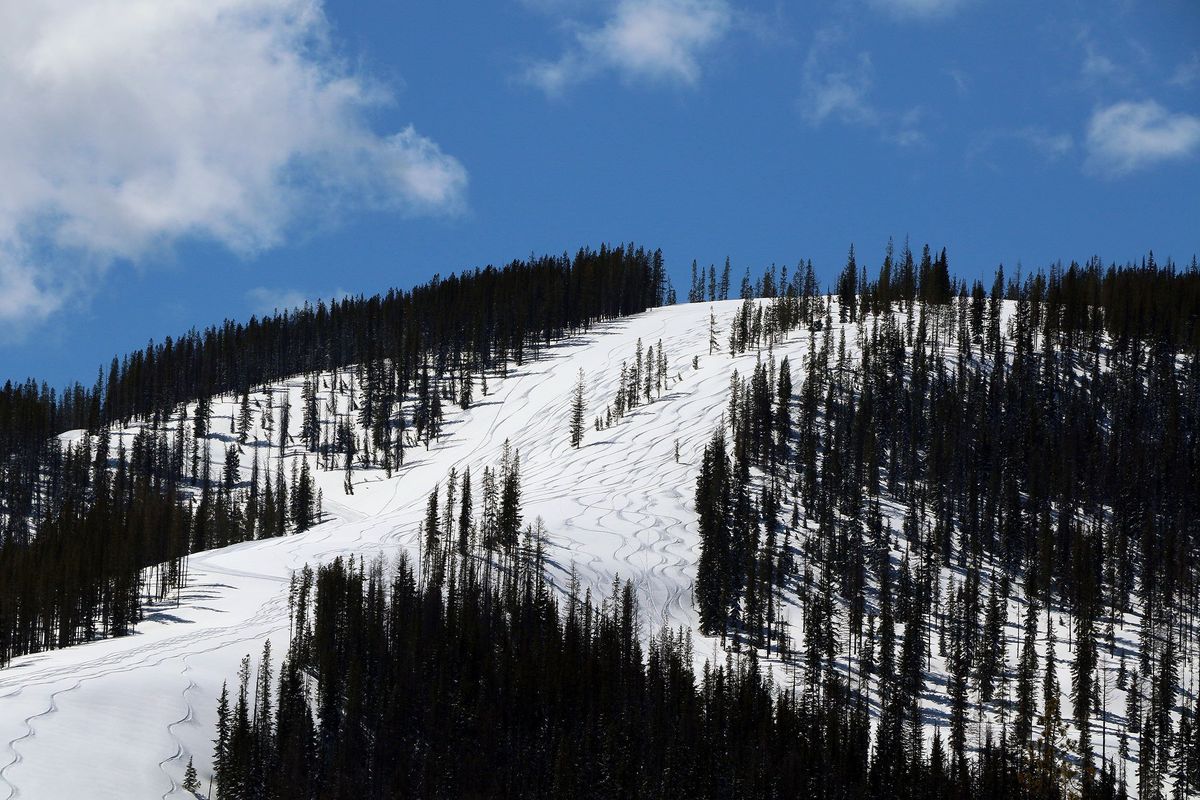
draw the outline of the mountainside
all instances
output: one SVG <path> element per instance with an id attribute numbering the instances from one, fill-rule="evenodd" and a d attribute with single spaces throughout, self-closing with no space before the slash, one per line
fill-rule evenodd
<path id="1" fill-rule="evenodd" d="M 344 496 L 342 472 L 316 472 L 329 520 L 301 534 L 238 544 L 188 558 L 188 585 L 178 596 L 153 607 L 136 634 L 16 659 L 0 673 L 0 738 L 9 743 L 0 782 L 12 796 L 39 797 L 111 792 L 135 797 L 171 795 L 190 756 L 204 775 L 210 758 L 217 694 L 244 654 L 260 650 L 263 637 L 272 637 L 277 653 L 286 650 L 288 631 L 288 583 L 291 571 L 341 555 L 393 557 L 401 546 L 416 553 L 429 492 L 455 467 L 479 474 L 484 466 L 498 465 L 505 440 L 520 453 L 525 518 L 543 517 L 555 579 L 564 586 L 572 563 L 597 596 L 607 593 L 615 575 L 635 581 L 649 623 L 696 624 L 689 597 L 696 547 L 694 514 L 690 510 L 696 460 L 721 411 L 730 368 L 729 359 L 704 358 L 698 372 L 690 364 L 707 335 L 708 306 L 684 305 L 600 325 L 500 378 L 489 378 L 489 393 L 466 411 L 448 410 L 443 439 L 410 450 L 404 466 L 389 480 L 380 469 L 355 471 L 353 496 Z M 585 370 L 590 410 L 615 391 L 616 368 L 633 354 L 638 340 L 664 343 L 672 386 L 662 397 L 599 435 L 590 426 L 580 450 L 569 447 L 566 412 L 579 368 Z M 225 442 L 238 401 L 229 397 L 213 400 L 213 441 Z M 298 409 L 302 379 L 275 387 L 275 404 L 286 387 Z M 680 463 L 673 460 L 676 437 L 680 445 Z M 244 477 L 249 477 L 249 458 L 242 457 Z M 135 427 L 113 438 L 130 440 Z M 265 392 L 252 397 L 265 404 Z"/>
<path id="2" fill-rule="evenodd" d="M 360 417 L 367 393 L 362 369 L 312 370 L 247 393 L 212 396 L 205 434 L 204 474 L 221 475 L 239 496 L 256 473 L 298 476 L 306 462 L 320 497 L 320 522 L 292 535 L 247 541 L 189 555 L 180 588 L 148 606 L 134 634 L 13 658 L 0 677 L 0 798 L 88 795 L 187 797 L 180 784 L 190 759 L 208 789 L 218 696 L 246 653 L 256 658 L 266 638 L 278 654 L 288 650 L 295 571 L 340 557 L 394 559 L 402 549 L 424 570 L 430 567 L 430 498 L 451 511 L 438 533 L 452 534 L 459 501 L 445 494 L 470 469 L 479 517 L 480 475 L 519 462 L 521 527 L 542 548 L 549 582 L 564 594 L 575 579 L 596 598 L 609 597 L 618 576 L 636 589 L 643 638 L 664 627 L 693 629 L 695 666 L 726 661 L 726 646 L 755 656 L 785 691 L 824 696 L 835 679 L 863 698 L 880 739 L 901 738 L 927 754 L 932 744 L 974 753 L 991 739 L 1016 738 L 1016 717 L 1028 715 L 1041 762 L 1078 790 L 1088 749 L 1135 793 L 1144 770 L 1142 727 L 1172 734 L 1156 770 L 1168 791 L 1189 773 L 1200 656 L 1191 611 L 1196 590 L 1193 540 L 1171 542 L 1164 572 L 1133 569 L 1144 561 L 1135 542 L 1121 559 L 1110 550 L 1117 511 L 1108 495 L 1079 510 L 1047 504 L 1022 513 L 985 545 L 969 519 L 924 505 L 939 494 L 924 483 L 963 480 L 938 469 L 955 458 L 924 452 L 930 441 L 951 449 L 936 433 L 904 445 L 921 451 L 922 472 L 887 480 L 869 474 L 900 441 L 873 441 L 851 423 L 873 398 L 842 391 L 873 371 L 898 381 L 895 400 L 915 374 L 961 387 L 991 380 L 996 361 L 980 361 L 986 347 L 1004 353 L 1002 369 L 1019 374 L 1021 357 L 1040 356 L 1056 388 L 1044 397 L 1046 414 L 1067 414 L 1076 381 L 1126 367 L 1097 330 L 1094 364 L 1070 348 L 1056 360 L 1057 332 L 1023 329 L 1026 300 L 979 301 L 980 339 L 969 332 L 970 298 L 953 299 L 949 282 L 935 302 L 884 306 L 843 283 L 838 297 L 812 298 L 808 312 L 782 325 L 771 300 L 676 304 L 597 323 L 502 369 L 484 370 L 465 410 L 452 400 L 459 386 L 446 387 L 440 430 L 422 440 L 409 430 L 402 463 L 353 463 L 307 448 L 303 407 L 316 401 L 326 425 L 370 441 Z M 754 542 L 724 545 L 746 564 L 704 567 L 705 548 L 715 548 L 704 487 L 712 482 L 713 448 L 729 439 L 730 464 L 744 463 L 745 473 L 720 485 L 745 484 Z M 1156 374 L 1180 385 L 1178 417 L 1163 424 L 1188 448 L 1195 447 L 1195 355 L 1180 354 Z M 898 363 L 864 362 L 864 346 L 887 329 L 901 343 Z M 569 422 L 580 375 L 585 409 L 581 446 L 572 447 Z M 841 423 L 855 432 L 854 467 L 830 443 Z M 131 449 L 144 421 L 113 428 L 110 450 Z M 1095 661 L 1081 696 L 1077 679 L 1081 630 Z M 910 710 L 891 711 L 897 693 L 920 709 L 916 732 L 886 727 L 914 723 Z M 1165 575 L 1174 583 L 1149 608 L 1145 583 Z M 169 449 L 179 438 L 180 418 L 168 415 L 159 427 Z M 1038 489 L 1004 484 L 1019 509 Z M 708 601 L 704 569 L 725 573 Z M 832 500 L 831 476 L 858 474 L 841 480 L 848 494 Z M 1132 690 L 1153 716 L 1132 713 Z M 975 519 L 1009 519 L 1004 510 L 988 509 Z M 1034 419 L 1020 437 L 1045 436 Z M 1144 531 L 1177 529 L 1149 518 Z M 932 407 L 928 426 L 950 426 Z M 234 451 L 240 458 L 232 478 L 224 467 Z M 916 670 L 915 687 L 893 678 Z M 59 438 L 76 443 L 88 435 L 75 430 Z M 1043 545 L 1018 553 L 1018 538 Z M 779 387 L 786 360 L 791 387 Z M 1079 556 L 1086 546 L 1109 552 Z M 762 413 L 747 408 L 763 396 Z"/>

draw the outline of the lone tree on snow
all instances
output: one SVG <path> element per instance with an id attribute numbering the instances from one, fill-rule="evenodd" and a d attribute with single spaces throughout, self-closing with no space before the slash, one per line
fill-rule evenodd
<path id="1" fill-rule="evenodd" d="M 192 759 L 190 757 L 189 760 L 182 785 L 183 790 L 191 793 L 194 795 L 198 793 L 201 788 L 197 773 L 194 767 Z"/>
<path id="2" fill-rule="evenodd" d="M 583 434 L 585 410 L 584 393 L 584 377 L 582 368 L 580 367 L 571 407 L 570 438 L 572 447 L 578 448 L 581 443 Z"/>

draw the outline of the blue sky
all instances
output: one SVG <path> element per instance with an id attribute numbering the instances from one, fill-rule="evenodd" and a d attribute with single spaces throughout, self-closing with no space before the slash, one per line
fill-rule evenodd
<path id="1" fill-rule="evenodd" d="M 662 248 L 679 286 L 694 258 L 705 264 L 731 257 L 737 271 L 811 257 L 825 279 L 842 265 L 849 244 L 873 268 L 890 236 L 948 248 L 953 271 L 967 275 L 1090 257 L 1123 263 L 1148 251 L 1184 262 L 1200 251 L 1200 5 L 1192 1 L 999 2 L 995 0 L 836 0 L 832 3 L 757 3 L 726 0 L 498 0 L 491 2 L 394 3 L 299 0 L 103 0 L 39 3 L 0 11 L 0 94 L 10 106 L 0 138 L 0 377 L 90 382 L 112 355 L 188 329 L 334 293 L 370 293 L 474 265 L 628 239 Z"/>

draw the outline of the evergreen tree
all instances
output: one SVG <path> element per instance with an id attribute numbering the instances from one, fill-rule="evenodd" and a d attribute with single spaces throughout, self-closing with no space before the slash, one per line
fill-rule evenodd
<path id="1" fill-rule="evenodd" d="M 517 544 L 522 518 L 520 507 L 521 490 L 520 485 L 520 453 L 515 451 L 506 470 L 502 468 L 498 516 L 497 521 L 498 533 L 501 543 L 507 550 L 511 550 Z"/>
<path id="2" fill-rule="evenodd" d="M 724 632 L 728 619 L 732 599 L 733 557 L 729 526 L 730 484 L 728 459 L 726 453 L 723 426 L 719 426 L 705 449 L 697 485 L 695 505 L 699 516 L 701 549 L 695 588 L 701 630 L 710 635 Z"/>
<path id="3" fill-rule="evenodd" d="M 184 778 L 181 787 L 184 791 L 194 795 L 198 794 L 201 788 L 197 773 L 193 764 L 193 760 L 189 756 L 189 760 L 185 771 Z"/>
<path id="4" fill-rule="evenodd" d="M 458 548 L 460 556 L 467 556 L 473 544 L 472 539 L 473 530 L 472 511 L 473 507 L 471 477 L 470 467 L 466 467 L 462 476 L 461 497 L 461 508 L 458 521 Z"/>
<path id="5" fill-rule="evenodd" d="M 579 369 L 578 375 L 571 406 L 570 435 L 571 446 L 575 448 L 579 447 L 582 441 L 586 408 L 584 398 L 584 379 L 582 367 Z"/>
<path id="6" fill-rule="evenodd" d="M 244 445 L 247 441 L 248 436 L 251 423 L 251 413 L 249 393 L 248 387 L 242 394 L 239 409 L 239 418 L 237 427 L 238 431 L 238 443 Z"/>
<path id="7" fill-rule="evenodd" d="M 217 709 L 216 737 L 214 741 L 213 766 L 214 781 L 221 784 L 229 773 L 230 763 L 230 709 L 227 683 L 223 683 L 221 693 L 219 697 Z"/>

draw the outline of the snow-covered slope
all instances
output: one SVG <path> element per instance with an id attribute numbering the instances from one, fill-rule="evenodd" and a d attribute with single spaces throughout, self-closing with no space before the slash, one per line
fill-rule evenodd
<path id="1" fill-rule="evenodd" d="M 394 556 L 402 546 L 416 552 L 419 525 L 430 490 L 454 467 L 481 474 L 483 465 L 495 466 L 506 438 L 521 454 L 524 518 L 542 517 L 549 535 L 549 554 L 561 585 L 573 564 L 594 593 L 606 594 L 615 574 L 636 581 L 649 622 L 695 625 L 690 596 L 697 547 L 691 497 L 700 453 L 725 404 L 731 359 L 702 355 L 699 371 L 690 366 L 708 340 L 708 305 L 683 305 L 606 323 L 500 378 L 490 375 L 490 393 L 465 412 L 448 406 L 442 441 L 407 453 L 405 466 L 389 480 L 379 470 L 357 472 L 354 496 L 342 494 L 342 473 L 316 473 L 330 520 L 300 535 L 239 544 L 190 557 L 190 583 L 179 599 L 153 609 L 134 635 L 16 659 L 0 675 L 0 798 L 119 797 L 186 797 L 178 787 L 189 756 L 207 782 L 217 695 L 245 653 L 257 655 L 266 636 L 279 653 L 287 646 L 287 580 L 294 569 L 345 554 Z M 669 391 L 600 433 L 590 427 L 591 420 L 615 395 L 620 362 L 632 359 L 638 337 L 647 345 L 662 341 L 670 367 Z M 584 369 L 590 413 L 583 448 L 569 446 L 567 414 L 578 369 Z M 229 433 L 233 398 L 224 398 L 213 406 L 213 437 Z M 287 383 L 297 409 L 302 380 Z M 730 314 L 736 302 L 717 307 Z"/>
<path id="2" fill-rule="evenodd" d="M 646 634 L 661 625 L 697 625 L 691 594 L 699 552 L 693 494 L 703 448 L 727 407 L 731 372 L 750 373 L 760 353 L 708 355 L 710 307 L 724 332 L 740 302 L 672 306 L 601 325 L 575 339 L 557 345 L 504 377 L 489 376 L 490 392 L 465 412 L 449 405 L 442 438 L 429 448 L 409 448 L 404 467 L 389 479 L 379 470 L 356 471 L 353 496 L 343 494 L 341 471 L 316 473 L 329 520 L 302 534 L 240 544 L 191 556 L 189 585 L 179 598 L 153 609 L 134 635 L 21 658 L 0 672 L 0 798 L 186 797 L 179 785 L 189 757 L 208 784 L 217 696 L 245 653 L 256 657 L 266 636 L 280 653 L 288 640 L 287 585 L 293 570 L 344 555 L 393 557 L 404 547 L 417 554 L 420 524 L 430 492 L 452 469 L 470 468 L 477 482 L 483 466 L 496 466 L 506 439 L 520 452 L 524 520 L 543 519 L 552 580 L 565 588 L 572 566 L 593 594 L 606 597 L 615 575 L 637 584 Z M 638 340 L 666 351 L 669 378 L 662 394 L 599 432 L 589 424 L 615 398 L 622 360 L 631 362 Z M 589 423 L 580 449 L 569 445 L 568 412 L 578 370 L 584 372 Z M 926 727 L 945 725 L 945 666 L 934 648 L 923 706 L 943 712 L 930 715 Z M 213 402 L 214 474 L 230 437 L 235 398 Z M 775 359 L 790 355 L 795 387 L 801 385 L 810 336 L 802 330 L 774 349 Z M 1023 606 L 1014 600 L 1007 611 L 1006 660 L 1011 669 L 1019 650 Z M 1070 686 L 1066 615 L 1056 611 L 1048 616 L 1058 627 L 1060 686 Z M 302 378 L 253 395 L 260 404 L 279 403 L 285 389 L 298 410 Z M 1116 627 L 1117 651 L 1136 652 L 1137 619 Z M 696 637 L 698 659 L 720 657 L 716 640 Z M 1094 746 L 1115 757 L 1118 740 L 1095 731 Z M 856 659 L 845 654 L 845 634 L 837 636 L 840 669 L 856 670 Z M 988 717 L 971 714 L 971 744 L 983 738 Z M 1101 674 L 1110 688 L 1117 666 L 1101 647 Z M 794 603 L 785 603 L 794 638 L 800 637 L 801 615 Z M 1110 714 L 1124 713 L 1124 692 L 1111 690 Z M 903 509 L 884 506 L 899 531 Z M 845 329 L 850 354 L 854 352 L 855 325 Z M 1181 682 L 1190 686 L 1196 667 L 1189 663 Z M 900 561 L 906 543 L 897 540 L 892 559 Z M 945 569 L 942 586 L 962 578 Z M 242 456 L 243 475 L 254 455 Z M 292 413 L 292 429 L 299 429 L 299 413 Z M 298 447 L 287 458 L 302 458 Z"/>

